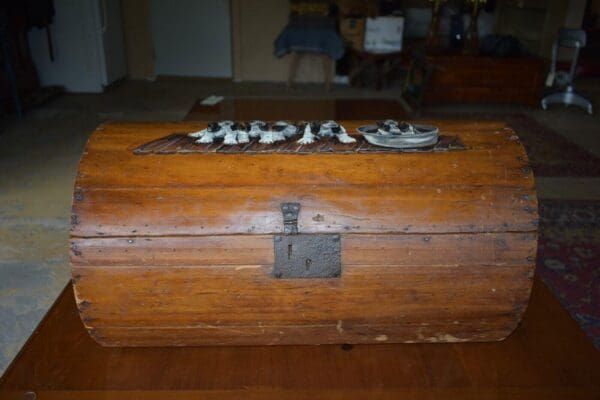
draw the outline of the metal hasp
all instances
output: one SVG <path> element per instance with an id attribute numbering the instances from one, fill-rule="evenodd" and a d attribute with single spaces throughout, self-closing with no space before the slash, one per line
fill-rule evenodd
<path id="1" fill-rule="evenodd" d="M 274 248 L 275 260 L 273 274 L 274 278 L 337 278 L 341 276 L 341 239 L 339 234 L 299 234 L 297 224 L 300 207 L 300 203 L 282 203 L 281 207 L 284 225 L 284 235 L 275 235 L 274 240 Z"/>
<path id="2" fill-rule="evenodd" d="M 286 235 L 293 234 L 297 234 L 298 232 L 297 222 L 300 209 L 300 203 L 281 203 L 281 210 L 283 215 L 284 227 L 284 232 Z"/>

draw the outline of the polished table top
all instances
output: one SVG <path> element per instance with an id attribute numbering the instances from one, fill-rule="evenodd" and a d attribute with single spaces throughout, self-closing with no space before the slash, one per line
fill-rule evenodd
<path id="1" fill-rule="evenodd" d="M 284 399 L 363 399 L 367 398 L 392 399 L 600 399 L 600 354 L 543 283 L 536 279 L 530 304 L 520 327 L 506 341 L 490 343 L 344 345 L 308 346 L 159 348 L 102 348 L 88 336 L 79 319 L 70 284 L 64 291 L 0 381 L 0 399 L 162 399 L 167 398 Z"/>
<path id="2" fill-rule="evenodd" d="M 408 118 L 408 114 L 400 99 L 324 99 L 302 98 L 272 98 L 225 98 L 220 103 L 211 106 L 201 104 L 201 100 L 197 101 L 185 117 L 184 121 L 199 121 L 232 119 L 237 120 L 264 120 L 268 121 L 283 120 L 361 120 L 384 119 L 392 118 L 400 120 Z"/>

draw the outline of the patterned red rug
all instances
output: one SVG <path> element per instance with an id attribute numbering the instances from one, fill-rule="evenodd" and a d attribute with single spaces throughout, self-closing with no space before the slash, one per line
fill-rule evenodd
<path id="1" fill-rule="evenodd" d="M 537 272 L 546 284 L 560 300 L 563 305 L 591 339 L 596 347 L 600 350 L 600 201 L 568 200 L 540 200 L 540 232 L 537 263 Z"/>

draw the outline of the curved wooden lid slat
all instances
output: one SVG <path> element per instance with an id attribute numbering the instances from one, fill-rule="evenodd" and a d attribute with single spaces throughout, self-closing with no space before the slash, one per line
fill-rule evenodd
<path id="1" fill-rule="evenodd" d="M 442 133 L 459 136 L 468 149 L 455 152 L 387 154 L 317 154 L 313 155 L 259 154 L 198 154 L 134 155 L 132 150 L 141 144 L 178 132 L 195 131 L 206 125 L 202 123 L 149 123 L 103 124 L 90 138 L 80 164 L 74 195 L 71 234 L 78 237 L 261 234 L 281 232 L 283 225 L 279 203 L 297 200 L 302 206 L 298 225 L 302 232 L 392 233 L 426 233 L 532 231 L 537 229 L 537 204 L 533 178 L 524 149 L 513 131 L 500 122 L 427 121 L 439 127 Z M 350 134 L 365 121 L 342 122 Z"/>

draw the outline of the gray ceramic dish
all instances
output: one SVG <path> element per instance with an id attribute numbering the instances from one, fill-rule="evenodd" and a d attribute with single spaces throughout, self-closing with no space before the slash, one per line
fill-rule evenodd
<path id="1" fill-rule="evenodd" d="M 370 143 L 377 146 L 393 148 L 418 148 L 432 146 L 438 142 L 439 136 L 439 131 L 437 127 L 425 125 L 412 125 L 412 132 L 392 133 L 382 134 L 377 125 L 366 125 L 358 128 L 357 131 Z"/>

